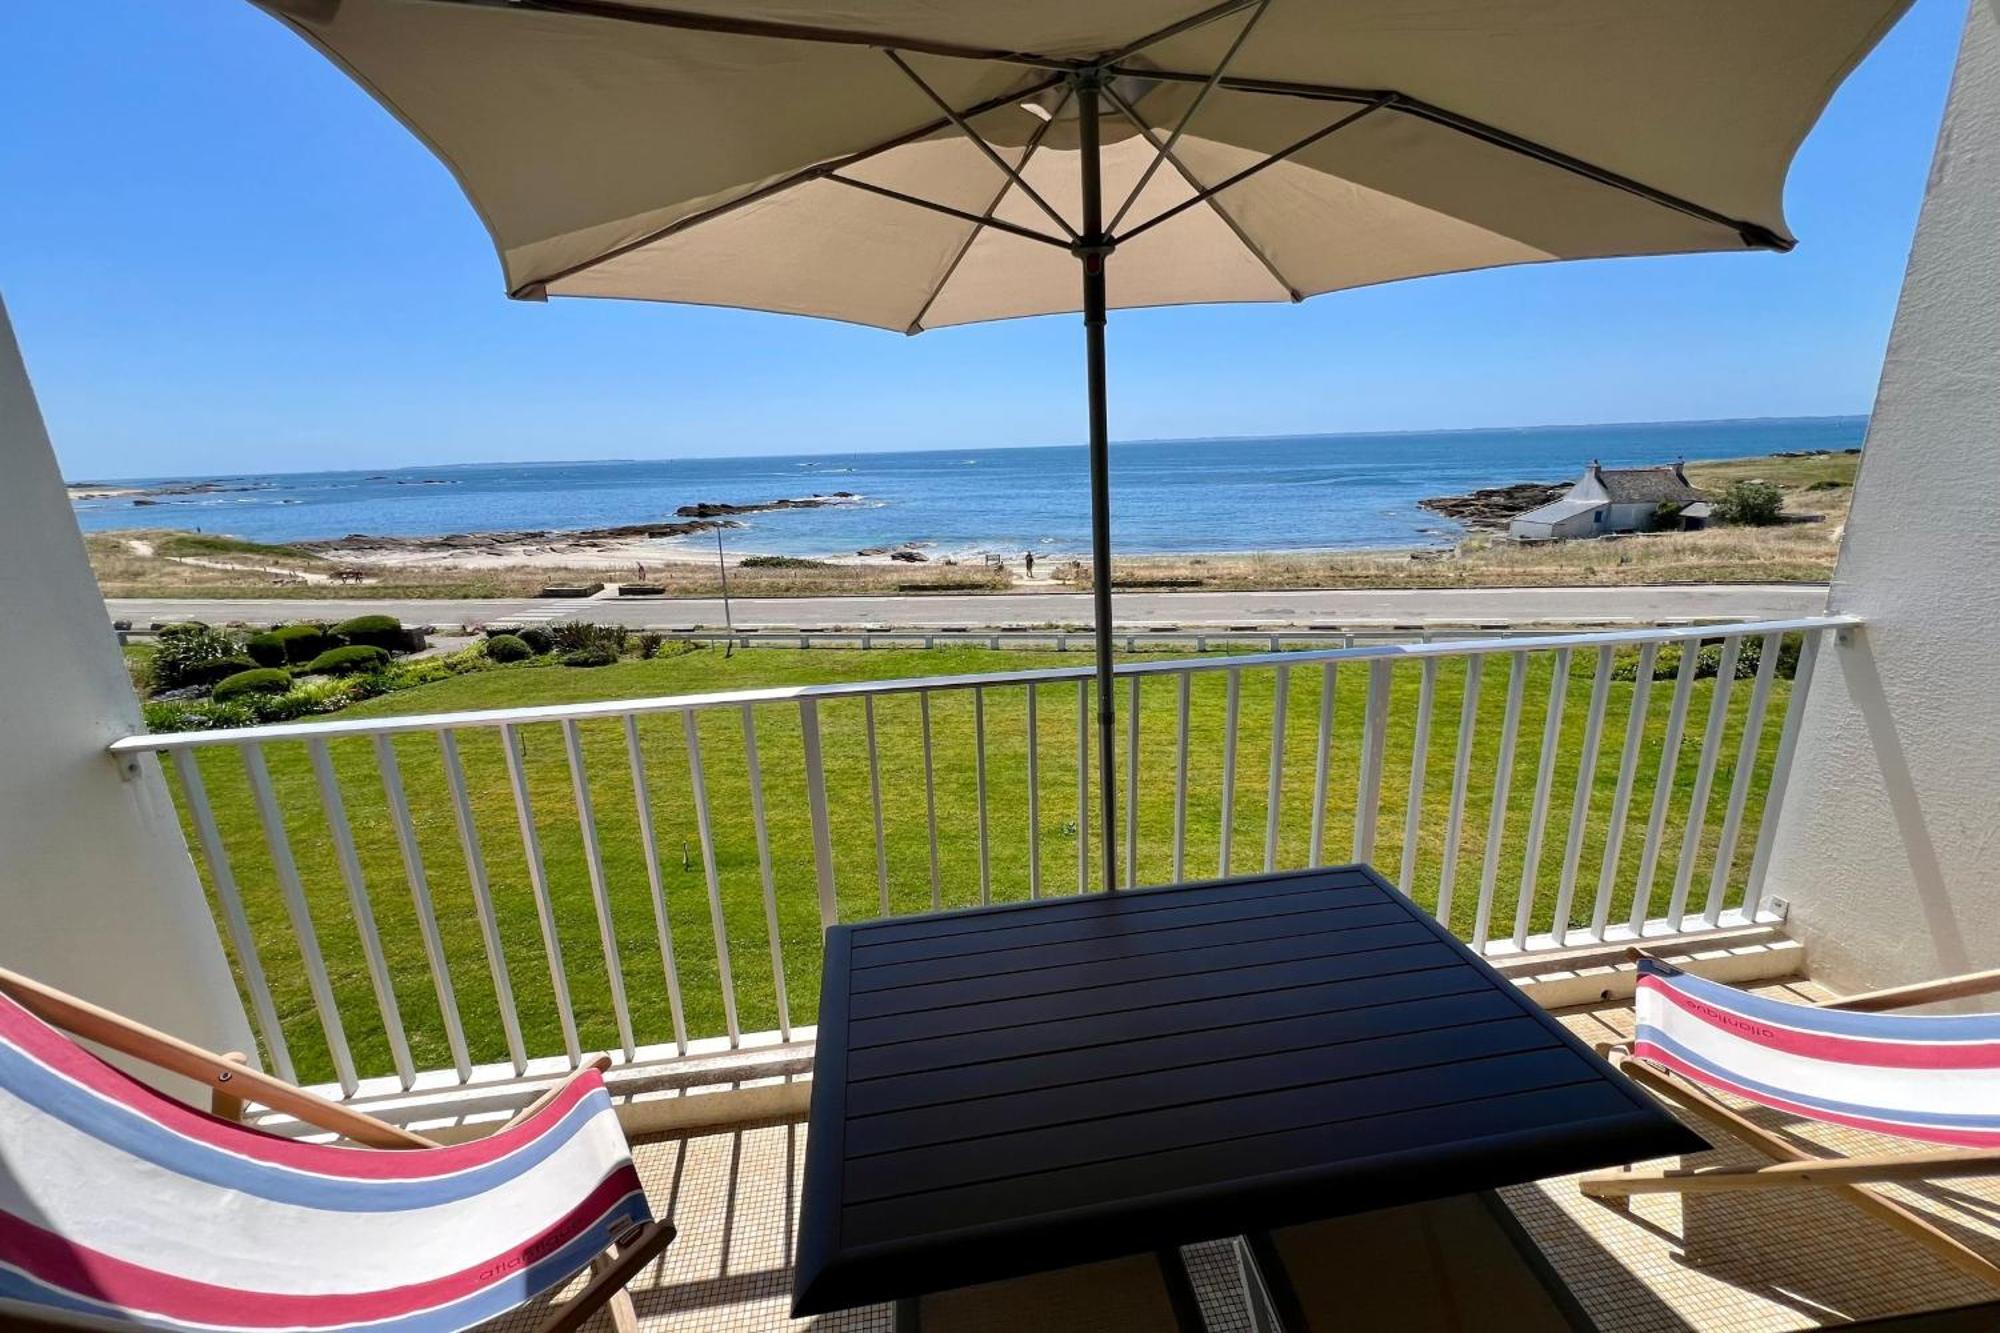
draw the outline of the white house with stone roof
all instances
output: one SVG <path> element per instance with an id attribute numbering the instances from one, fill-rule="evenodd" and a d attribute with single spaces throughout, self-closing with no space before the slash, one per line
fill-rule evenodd
<path id="1" fill-rule="evenodd" d="M 1606 469 L 1593 459 L 1585 473 L 1562 498 L 1513 518 L 1508 534 L 1518 540 L 1534 541 L 1596 537 L 1608 534 L 1648 531 L 1660 526 L 1661 505 L 1678 507 L 1673 526 L 1700 525 L 1708 517 L 1705 497 L 1687 481 L 1681 464 L 1633 469 Z"/>

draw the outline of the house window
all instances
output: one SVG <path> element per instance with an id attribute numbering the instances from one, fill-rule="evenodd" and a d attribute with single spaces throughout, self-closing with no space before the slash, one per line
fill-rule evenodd
<path id="1" fill-rule="evenodd" d="M 1605 520 L 1605 511 L 1601 509 L 1594 512 L 1593 517 L 1593 523 L 1601 525 Z"/>

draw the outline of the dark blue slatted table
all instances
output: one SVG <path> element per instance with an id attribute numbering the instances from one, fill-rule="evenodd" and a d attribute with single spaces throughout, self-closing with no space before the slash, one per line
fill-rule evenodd
<path id="1" fill-rule="evenodd" d="M 793 1307 L 803 1315 L 1698 1149 L 1704 1145 L 1368 866 L 1348 866 L 838 926 L 827 937 Z"/>

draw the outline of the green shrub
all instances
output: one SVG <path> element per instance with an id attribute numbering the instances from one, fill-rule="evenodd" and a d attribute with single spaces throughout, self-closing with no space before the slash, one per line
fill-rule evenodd
<path id="1" fill-rule="evenodd" d="M 1783 492 L 1776 486 L 1766 481 L 1746 480 L 1732 483 L 1713 504 L 1713 515 L 1719 523 L 1730 525 L 1767 526 L 1780 522 L 1784 503 Z"/>
<path id="2" fill-rule="evenodd" d="M 287 660 L 285 642 L 276 634 L 268 632 L 251 635 L 245 642 L 244 647 L 248 656 L 261 666 L 270 667 L 280 667 L 286 665 Z"/>
<path id="3" fill-rule="evenodd" d="M 663 635 L 648 632 L 639 634 L 636 639 L 637 655 L 644 660 L 651 660 L 658 656 L 663 640 Z"/>
<path id="4" fill-rule="evenodd" d="M 231 636 L 204 626 L 176 627 L 173 633 L 162 631 L 151 663 L 151 677 L 156 687 L 163 690 L 210 684 L 238 671 L 255 667 L 258 663 L 244 656 Z"/>
<path id="5" fill-rule="evenodd" d="M 305 667 L 306 673 L 322 675 L 356 675 L 379 671 L 388 666 L 389 656 L 386 650 L 370 645 L 351 645 L 328 649 L 311 660 Z"/>
<path id="6" fill-rule="evenodd" d="M 570 667 L 599 667 L 613 664 L 618 660 L 615 652 L 602 648 L 578 648 L 562 654 L 559 659 L 562 665 Z"/>
<path id="7" fill-rule="evenodd" d="M 831 567 L 829 562 L 806 558 L 776 555 L 750 555 L 742 558 L 739 563 L 742 568 L 806 569 L 823 569 Z"/>
<path id="8" fill-rule="evenodd" d="M 1651 678 L 1655 681 L 1669 681 L 1677 678 L 1683 651 L 1681 644 L 1667 644 L 1660 647 L 1656 655 Z M 1761 639 L 1747 638 L 1742 642 L 1732 678 L 1742 680 L 1754 677 L 1761 661 Z M 1720 673 L 1722 650 L 1720 643 L 1710 642 L 1698 649 L 1695 667 L 1695 679 L 1713 679 Z M 1795 677 L 1801 642 L 1796 636 L 1787 636 L 1781 640 L 1776 673 L 1779 678 L 1790 680 Z M 1612 676 L 1614 680 L 1630 682 L 1637 680 L 1640 649 L 1619 649 L 1615 655 Z"/>
<path id="9" fill-rule="evenodd" d="M 369 614 L 347 620 L 334 626 L 333 633 L 350 644 L 373 646 L 392 652 L 402 649 L 406 641 L 404 626 L 397 618 L 382 614 Z"/>
<path id="10" fill-rule="evenodd" d="M 301 664 L 309 662 L 331 649 L 339 646 L 339 641 L 330 634 L 324 626 L 313 624 L 294 624 L 272 630 L 270 635 L 282 644 L 286 662 L 290 664 Z"/>
<path id="11" fill-rule="evenodd" d="M 214 702 L 221 703 L 247 695 L 260 694 L 282 694 L 291 688 L 291 677 L 288 671 L 274 667 L 257 667 L 232 674 L 216 684 L 212 696 Z"/>
<path id="12" fill-rule="evenodd" d="M 550 632 L 554 651 L 565 655 L 581 651 L 600 651 L 609 653 L 614 659 L 624 651 L 630 632 L 626 627 L 581 621 L 570 621 L 555 625 Z"/>
<path id="13" fill-rule="evenodd" d="M 248 705 L 248 700 L 258 697 L 254 696 L 218 704 L 210 700 L 190 702 L 165 701 L 150 703 L 144 707 L 143 714 L 148 730 L 156 733 L 213 730 L 255 725 L 258 719 Z"/>
<path id="14" fill-rule="evenodd" d="M 185 621 L 162 625 L 156 632 L 161 639 L 166 639 L 199 635 L 211 632 L 209 627 L 205 622 L 195 621 Z"/>
<path id="15" fill-rule="evenodd" d="M 501 634 L 487 639 L 483 646 L 485 655 L 494 661 L 503 663 L 521 661 L 534 656 L 533 650 L 519 637 L 509 634 Z"/>
<path id="16" fill-rule="evenodd" d="M 545 628 L 536 626 L 522 628 L 516 635 L 537 655 L 548 654 L 555 649 L 555 641 L 553 635 Z"/>

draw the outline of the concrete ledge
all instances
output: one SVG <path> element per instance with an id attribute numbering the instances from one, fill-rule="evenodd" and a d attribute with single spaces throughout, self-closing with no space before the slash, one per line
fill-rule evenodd
<path id="1" fill-rule="evenodd" d="M 1632 997 L 1635 989 L 1636 968 L 1626 955 L 1626 946 L 1594 944 L 1583 948 L 1525 956 L 1496 964 L 1497 969 L 1543 1007 L 1554 1010 Z M 1806 970 L 1805 948 L 1773 926 L 1758 925 L 1677 942 L 1648 942 L 1647 950 L 1696 975 L 1735 986 L 1801 976 Z"/>

